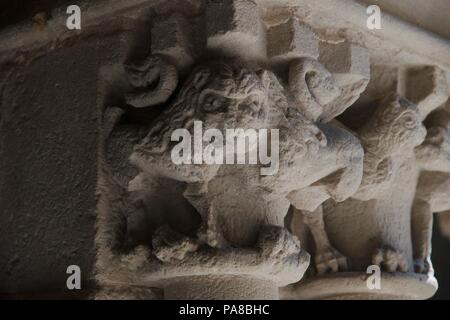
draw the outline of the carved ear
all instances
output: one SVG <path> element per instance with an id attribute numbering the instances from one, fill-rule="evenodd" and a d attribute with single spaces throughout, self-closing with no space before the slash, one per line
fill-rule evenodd
<path id="1" fill-rule="evenodd" d="M 340 95 L 340 90 L 337 85 L 336 85 L 332 75 L 318 62 L 310 58 L 302 58 L 292 62 L 289 68 L 289 89 L 302 113 L 311 121 L 317 121 L 323 112 L 323 106 L 335 100 Z"/>

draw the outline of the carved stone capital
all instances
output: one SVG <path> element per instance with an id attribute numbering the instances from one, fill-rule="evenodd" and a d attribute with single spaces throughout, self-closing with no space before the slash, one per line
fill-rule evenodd
<path id="1" fill-rule="evenodd" d="M 117 68 L 124 84 L 115 100 L 103 107 L 103 137 L 100 154 L 97 280 L 107 288 L 140 287 L 163 289 L 165 298 L 198 299 L 233 298 L 280 298 L 292 299 L 331 298 L 429 298 L 437 287 L 430 259 L 430 231 L 432 212 L 450 210 L 444 195 L 448 190 L 449 137 L 448 112 L 443 106 L 449 97 L 445 71 L 434 65 L 397 65 L 371 64 L 370 49 L 343 32 L 313 28 L 291 11 L 282 8 L 274 9 L 264 2 L 249 0 L 228 1 L 208 1 L 193 17 L 174 12 L 155 18 L 151 25 L 151 52 L 143 58 L 129 60 Z M 373 291 L 366 285 L 366 269 L 372 265 L 381 271 L 382 290 Z M 230 139 L 242 139 L 243 151 L 228 142 L 230 129 L 236 134 Z M 261 150 L 271 157 L 272 162 L 261 161 Z M 162 30 L 167 30 L 168 36 L 161 37 Z M 187 29 L 202 30 L 194 34 Z"/>

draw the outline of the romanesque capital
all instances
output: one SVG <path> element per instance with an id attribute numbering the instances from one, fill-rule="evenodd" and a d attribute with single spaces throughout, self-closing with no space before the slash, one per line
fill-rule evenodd
<path id="1" fill-rule="evenodd" d="M 445 287 L 446 258 L 450 237 L 450 42 L 446 12 L 450 5 L 438 0 L 438 10 L 426 1 L 415 1 L 417 8 L 392 0 L 379 0 L 375 6 L 359 0 L 81 0 L 69 7 L 50 0 L 22 24 L 0 12 L 0 236 L 0 296 L 110 299 L 169 300 L 213 299 L 274 300 L 331 299 L 427 299 L 442 293 L 437 280 Z"/>

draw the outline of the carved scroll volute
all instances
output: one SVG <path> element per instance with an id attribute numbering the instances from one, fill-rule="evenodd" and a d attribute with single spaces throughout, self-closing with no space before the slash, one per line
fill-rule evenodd
<path id="1" fill-rule="evenodd" d="M 125 65 L 125 69 L 130 86 L 130 90 L 126 96 L 126 102 L 130 105 L 136 108 L 144 108 L 162 104 L 168 100 L 178 85 L 178 74 L 185 72 L 192 66 L 195 57 L 198 53 L 194 45 L 195 41 L 193 33 L 194 28 L 190 19 L 180 13 L 173 13 L 167 16 L 156 17 L 152 22 L 151 31 L 151 55 L 142 61 L 131 62 Z"/>
<path id="2" fill-rule="evenodd" d="M 151 55 L 143 61 L 138 63 L 129 64 L 125 66 L 129 82 L 133 88 L 126 96 L 126 102 L 130 105 L 136 108 L 141 108 L 150 107 L 166 102 L 177 87 L 178 81 L 178 73 L 176 67 L 169 62 L 164 57 L 156 55 Z"/>
<path id="3" fill-rule="evenodd" d="M 309 58 L 303 58 L 292 61 L 289 70 L 289 88 L 298 106 L 306 117 L 313 122 L 317 122 L 324 111 L 322 107 L 335 99 L 340 95 L 340 91 L 329 71 L 316 60 Z"/>

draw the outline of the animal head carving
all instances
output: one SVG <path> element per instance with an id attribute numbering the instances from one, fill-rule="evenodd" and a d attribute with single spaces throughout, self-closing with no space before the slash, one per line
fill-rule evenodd
<path id="1" fill-rule="evenodd" d="M 170 136 L 173 130 L 184 128 L 192 131 L 194 121 L 202 121 L 205 128 L 215 128 L 221 130 L 227 129 L 248 128 L 256 129 L 261 128 L 271 128 L 284 119 L 284 114 L 288 107 L 288 100 L 283 87 L 272 72 L 263 70 L 252 70 L 244 66 L 238 61 L 221 61 L 200 66 L 192 72 L 191 76 L 187 79 L 169 106 L 158 118 L 147 136 L 137 150 L 153 153 L 161 153 L 166 151 L 170 144 Z"/>
<path id="2" fill-rule="evenodd" d="M 394 94 L 392 94 L 381 101 L 377 109 L 369 122 L 363 128 L 360 132 L 361 139 L 365 148 L 366 152 L 378 155 L 382 157 L 413 148 L 421 144 L 425 138 L 426 130 L 422 122 L 417 106 L 411 102 Z"/>

